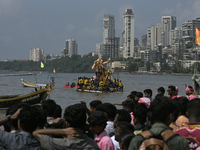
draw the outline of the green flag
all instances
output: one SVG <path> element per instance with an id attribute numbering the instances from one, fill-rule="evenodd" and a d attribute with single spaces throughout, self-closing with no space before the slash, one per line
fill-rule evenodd
<path id="1" fill-rule="evenodd" d="M 41 68 L 44 68 L 44 65 L 41 61 Z"/>

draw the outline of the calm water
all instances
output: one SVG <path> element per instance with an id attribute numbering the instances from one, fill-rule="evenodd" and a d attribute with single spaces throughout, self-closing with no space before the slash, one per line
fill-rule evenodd
<path id="1" fill-rule="evenodd" d="M 132 75 L 120 74 L 118 75 L 114 74 L 114 77 L 118 78 L 123 81 L 124 89 L 124 93 L 103 93 L 99 94 L 95 93 L 88 93 L 76 92 L 76 89 L 66 88 L 62 88 L 68 81 L 69 83 L 76 82 L 77 77 L 83 76 L 90 77 L 95 74 L 75 73 L 55 73 L 57 74 L 49 73 L 41 73 L 37 78 L 39 81 L 39 83 L 47 83 L 49 80 L 49 76 L 55 77 L 55 86 L 51 92 L 50 98 L 55 100 L 63 109 L 72 104 L 79 103 L 80 101 L 84 101 L 88 104 L 93 100 L 98 99 L 104 102 L 117 103 L 124 101 L 129 93 L 134 90 L 143 92 L 143 90 L 148 88 L 152 89 L 153 93 L 153 98 L 157 93 L 157 87 L 163 86 L 167 90 L 168 85 L 174 85 L 178 87 L 180 95 L 185 95 L 185 84 L 193 85 L 192 81 L 190 76 L 182 76 L 160 75 Z M 28 76 L 6 76 L 0 77 L 0 95 L 20 94 L 29 93 L 35 89 L 29 88 L 23 88 L 21 82 L 21 78 L 29 82 L 36 83 L 35 75 L 30 75 Z M 0 114 L 1 117 L 4 112 L 2 111 Z M 166 91 L 165 95 L 168 96 Z M 14 74 L 13 72 L 9 74 Z"/>

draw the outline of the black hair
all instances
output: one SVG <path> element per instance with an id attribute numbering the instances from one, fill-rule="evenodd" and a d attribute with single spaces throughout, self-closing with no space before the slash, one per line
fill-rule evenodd
<path id="1" fill-rule="evenodd" d="M 140 124 L 144 124 L 146 122 L 147 114 L 147 108 L 145 104 L 143 103 L 138 103 L 134 108 L 133 112 L 134 118 L 138 118 L 137 119 Z"/>
<path id="2" fill-rule="evenodd" d="M 169 87 L 172 91 L 176 91 L 176 87 L 172 85 L 168 86 L 168 89 Z"/>
<path id="3" fill-rule="evenodd" d="M 156 90 L 162 92 L 164 95 L 165 91 L 164 87 L 160 87 Z"/>
<path id="4" fill-rule="evenodd" d="M 187 103 L 187 109 L 189 117 L 192 116 L 196 118 L 199 118 L 200 116 L 200 98 L 196 98 L 191 100 Z"/>
<path id="5" fill-rule="evenodd" d="M 75 105 L 68 106 L 65 110 L 64 117 L 67 122 L 68 124 L 69 122 L 70 127 L 78 128 L 83 129 L 84 125 L 85 127 L 86 121 L 86 111 L 85 107 L 81 104 L 73 104 Z"/>
<path id="6" fill-rule="evenodd" d="M 137 92 L 138 91 L 131 91 L 130 95 L 134 95 L 135 96 Z"/>
<path id="7" fill-rule="evenodd" d="M 105 112 L 107 115 L 108 120 L 114 121 L 114 119 L 117 113 L 117 109 L 116 106 L 115 106 L 110 103 L 104 103 L 102 104 L 97 106 L 96 109 L 97 110 Z"/>
<path id="8" fill-rule="evenodd" d="M 150 94 L 150 98 L 152 95 L 152 90 L 150 89 L 146 89 L 142 92 L 149 94 Z"/>
<path id="9" fill-rule="evenodd" d="M 122 143 L 122 150 L 128 150 L 128 148 L 130 144 L 131 141 L 135 136 L 132 131 L 128 131 L 124 132 L 120 137 L 120 139 L 119 143 Z"/>
<path id="10" fill-rule="evenodd" d="M 22 108 L 20 111 L 20 115 L 19 113 L 18 118 L 20 123 L 20 127 L 22 128 L 22 130 L 27 132 L 32 133 L 37 127 L 42 128 L 46 122 L 46 116 L 44 112 L 41 108 L 37 107 L 30 107 L 30 109 L 29 110 Z"/>
<path id="11" fill-rule="evenodd" d="M 29 104 L 25 103 L 19 103 L 15 105 L 13 105 L 7 109 L 6 113 L 6 117 L 8 115 L 13 115 L 18 109 L 23 108 L 27 110 L 29 110 L 31 106 Z M 18 119 L 15 119 L 10 122 L 16 131 L 17 129 L 18 131 Z M 11 131 L 9 127 L 6 125 L 4 125 L 5 130 L 8 132 L 10 132 Z"/>
<path id="12" fill-rule="evenodd" d="M 52 117 L 55 118 L 61 118 L 62 116 L 62 109 L 60 105 L 56 104 L 56 108 Z"/>
<path id="13" fill-rule="evenodd" d="M 122 106 L 124 106 L 131 109 L 133 111 L 135 105 L 134 101 L 130 100 L 126 100 L 122 102 Z"/>
<path id="14" fill-rule="evenodd" d="M 99 100 L 94 100 L 90 102 L 90 106 L 93 108 L 95 108 L 99 105 L 103 103 Z"/>
<path id="15" fill-rule="evenodd" d="M 126 97 L 129 98 L 132 100 L 135 100 L 135 95 L 131 94 L 130 94 Z"/>
<path id="16" fill-rule="evenodd" d="M 165 123 L 167 117 L 171 114 L 173 114 L 174 110 L 174 103 L 173 105 L 172 100 L 167 97 L 164 96 L 162 97 L 155 98 L 151 104 L 150 109 L 152 112 L 153 120 L 154 124 L 156 122 L 160 122 Z"/>
<path id="17" fill-rule="evenodd" d="M 42 108 L 45 112 L 48 117 L 53 117 L 54 112 L 57 106 L 55 101 L 51 99 L 48 99 L 44 101 L 43 100 L 41 104 Z"/>
<path id="18" fill-rule="evenodd" d="M 124 122 L 118 122 L 120 123 L 116 126 L 119 127 L 120 131 L 120 135 L 127 130 L 132 131 L 133 134 L 134 130 L 134 126 L 131 124 L 127 122 L 123 121 Z"/>
<path id="19" fill-rule="evenodd" d="M 95 111 L 91 113 L 88 119 L 88 121 L 90 125 L 90 126 L 94 126 L 98 125 L 99 126 L 103 125 L 104 127 L 105 128 L 107 124 L 106 121 L 107 123 L 107 118 L 104 112 L 100 111 Z"/>
<path id="20" fill-rule="evenodd" d="M 186 117 L 187 108 L 187 104 L 189 101 L 187 97 L 181 97 L 177 98 L 174 98 L 173 100 L 173 104 L 174 102 L 176 106 L 177 104 L 179 111 L 179 112 L 181 115 L 185 115 Z"/>
<path id="21" fill-rule="evenodd" d="M 121 109 L 117 111 L 118 116 L 116 117 L 118 118 L 116 118 L 118 122 L 120 122 L 124 121 L 130 123 L 131 121 L 131 117 L 129 112 L 123 109 Z"/>
<path id="22" fill-rule="evenodd" d="M 141 92 L 137 92 L 135 96 L 137 96 L 139 98 L 143 97 L 143 93 Z"/>

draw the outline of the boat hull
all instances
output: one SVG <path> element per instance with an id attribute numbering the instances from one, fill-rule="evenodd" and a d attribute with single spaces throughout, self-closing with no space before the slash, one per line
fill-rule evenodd
<path id="1" fill-rule="evenodd" d="M 32 105 L 34 105 L 40 103 L 41 101 L 46 99 L 49 94 L 49 91 L 46 89 L 41 89 L 43 90 L 36 91 L 32 93 L 20 95 L 14 95 L 0 96 L 0 109 L 6 109 L 13 105 L 20 103 L 20 102 L 25 103 Z"/>
<path id="2" fill-rule="evenodd" d="M 33 88 L 42 87 L 46 87 L 46 84 L 35 84 L 25 81 L 22 79 L 21 78 L 23 87 L 29 87 Z"/>

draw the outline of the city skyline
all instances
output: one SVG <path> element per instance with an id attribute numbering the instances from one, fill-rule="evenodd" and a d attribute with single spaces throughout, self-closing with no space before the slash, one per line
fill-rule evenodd
<path id="1" fill-rule="evenodd" d="M 65 41 L 68 39 L 75 39 L 79 46 L 78 54 L 83 55 L 96 50 L 96 43 L 102 42 L 103 28 L 103 18 L 105 14 L 115 15 L 115 21 L 116 37 L 120 37 L 120 44 L 122 39 L 121 34 L 123 30 L 123 15 L 126 9 L 132 9 L 134 14 L 135 22 L 135 29 L 134 37 L 139 39 L 141 46 L 141 39 L 142 35 L 147 34 L 147 28 L 161 22 L 162 16 L 175 16 L 177 19 L 177 27 L 181 27 L 183 22 L 187 22 L 189 20 L 194 20 L 200 16 L 198 9 L 200 5 L 200 1 L 196 0 L 178 0 L 175 2 L 171 0 L 164 2 L 156 0 L 151 1 L 145 0 L 141 2 L 135 0 L 131 2 L 129 0 L 119 1 L 121 0 L 97 1 L 87 0 L 76 2 L 74 1 L 62 0 L 55 2 L 50 2 L 46 0 L 40 1 L 39 0 L 33 1 L 17 0 L 19 1 L 11 0 L 1 0 L 0 7 L 0 20 L 1 18 L 0 27 L 1 25 L 0 32 L 0 61 L 7 59 L 29 59 L 29 49 L 38 48 L 44 49 L 45 54 L 60 54 L 61 49 L 65 47 Z"/>

